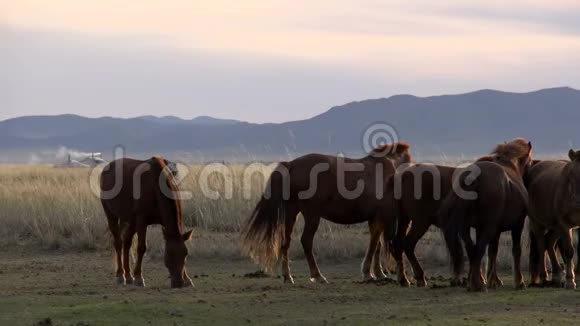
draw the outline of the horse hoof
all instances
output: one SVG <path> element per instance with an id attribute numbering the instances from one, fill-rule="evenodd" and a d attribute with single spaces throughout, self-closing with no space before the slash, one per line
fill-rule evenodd
<path id="1" fill-rule="evenodd" d="M 411 284 L 410 283 L 407 279 L 403 278 L 405 279 L 400 279 L 399 282 L 400 286 L 403 287 L 410 287 Z"/>
<path id="2" fill-rule="evenodd" d="M 565 284 L 565 288 L 567 289 L 574 290 L 576 288 L 576 284 L 574 280 L 567 280 Z"/>
<path id="3" fill-rule="evenodd" d="M 189 288 L 194 288 L 195 286 L 192 280 L 188 278 L 184 282 L 184 286 L 182 287 Z"/>
<path id="4" fill-rule="evenodd" d="M 388 278 L 388 276 L 384 273 L 380 272 L 382 273 L 375 273 L 376 277 L 375 275 L 375 280 L 384 280 Z"/>
<path id="5" fill-rule="evenodd" d="M 133 283 L 135 286 L 140 287 L 145 287 L 145 282 L 143 278 L 136 278 Z"/>
<path id="6" fill-rule="evenodd" d="M 376 280 L 372 275 L 368 274 L 367 275 L 363 275 L 362 280 L 363 283 L 371 283 L 375 281 Z"/>
<path id="7" fill-rule="evenodd" d="M 518 290 L 522 290 L 526 289 L 526 285 L 524 281 L 522 281 L 518 284 L 516 283 L 515 289 Z"/>
<path id="8" fill-rule="evenodd" d="M 284 283 L 287 284 L 294 284 L 294 281 L 291 275 L 284 275 Z"/>
<path id="9" fill-rule="evenodd" d="M 499 278 L 497 279 L 491 279 L 488 285 L 488 288 L 493 289 L 495 289 L 503 287 L 503 283 Z"/>
<path id="10" fill-rule="evenodd" d="M 131 285 L 135 282 L 134 281 L 133 277 L 126 277 L 125 280 L 125 284 L 127 285 Z"/>
<path id="11" fill-rule="evenodd" d="M 324 276 L 320 275 L 318 276 L 309 278 L 311 279 L 309 280 L 313 283 L 323 284 L 327 284 L 328 282 L 326 278 Z"/>
<path id="12" fill-rule="evenodd" d="M 116 284 L 119 285 L 123 285 L 123 287 L 126 283 L 125 277 L 123 276 L 117 276 L 116 279 Z"/>
<path id="13" fill-rule="evenodd" d="M 560 279 L 554 279 L 556 280 L 547 281 L 547 280 L 542 282 L 542 287 L 553 288 L 565 288 L 566 285 L 564 281 Z"/>
<path id="14" fill-rule="evenodd" d="M 464 286 L 464 284 L 462 280 L 458 279 L 451 279 L 450 282 L 450 286 L 453 287 L 460 287 Z"/>
<path id="15" fill-rule="evenodd" d="M 422 279 L 417 279 L 416 282 L 416 286 L 419 287 L 423 287 L 421 288 L 427 287 L 427 282 L 424 278 Z"/>

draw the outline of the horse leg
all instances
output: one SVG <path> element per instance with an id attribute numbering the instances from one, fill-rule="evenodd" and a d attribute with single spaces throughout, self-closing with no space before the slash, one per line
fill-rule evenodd
<path id="1" fill-rule="evenodd" d="M 496 289 L 498 287 L 502 287 L 503 283 L 497 274 L 497 259 L 499 243 L 501 233 L 497 233 L 499 234 L 495 235 L 489 245 L 488 252 L 488 268 L 487 275 L 488 287 L 492 289 Z"/>
<path id="2" fill-rule="evenodd" d="M 576 273 L 580 273 L 580 229 L 578 229 L 576 230 L 577 240 L 577 247 L 576 254 L 577 262 L 576 269 Z"/>
<path id="3" fill-rule="evenodd" d="M 487 246 L 496 234 L 495 230 L 487 229 L 482 230 L 478 230 L 476 244 L 472 249 L 472 253 L 470 259 L 471 273 L 469 290 L 474 291 L 486 291 L 486 285 L 483 279 L 482 281 L 481 266 L 482 260 Z"/>
<path id="4" fill-rule="evenodd" d="M 522 224 L 515 228 L 511 230 L 512 240 L 512 251 L 514 270 L 514 285 L 516 290 L 523 289 L 526 287 L 523 275 L 521 269 L 521 237 L 523 230 L 523 221 Z"/>
<path id="5" fill-rule="evenodd" d="M 382 223 L 372 219 L 369 223 L 370 238 L 369 245 L 366 252 L 365 257 L 362 263 L 361 269 L 363 277 L 363 281 L 369 281 L 374 280 L 374 276 L 371 272 L 371 265 L 375 251 L 377 250 L 377 246 L 379 243 L 379 239 L 384 228 Z"/>
<path id="6" fill-rule="evenodd" d="M 562 267 L 557 256 L 556 247 L 561 247 L 561 245 L 556 246 L 559 241 L 557 233 L 551 230 L 546 234 L 546 246 L 549 258 L 551 263 L 552 269 L 552 285 L 556 287 L 563 287 L 562 272 Z"/>
<path id="7" fill-rule="evenodd" d="M 575 289 L 576 287 L 574 271 L 574 250 L 572 238 L 572 229 L 565 229 L 561 227 L 559 231 L 560 235 L 560 242 L 563 251 L 566 264 L 566 278 L 565 289 Z"/>
<path id="8" fill-rule="evenodd" d="M 410 223 L 410 219 L 406 217 L 400 217 L 398 227 L 397 234 L 393 242 L 393 255 L 396 262 L 397 268 L 396 267 L 398 278 L 399 284 L 403 287 L 409 287 L 410 283 L 406 274 L 404 261 L 403 258 L 403 254 L 405 247 L 407 233 Z M 386 241 L 386 239 L 383 240 Z"/>
<path id="9" fill-rule="evenodd" d="M 419 262 L 415 254 L 415 249 L 418 242 L 422 238 L 429 228 L 431 224 L 424 222 L 420 223 L 416 223 L 417 221 L 415 219 L 411 229 L 405 238 L 405 241 L 403 245 L 405 254 L 407 257 L 412 267 L 417 287 L 427 287 L 427 282 L 422 267 Z"/>
<path id="10" fill-rule="evenodd" d="M 315 233 L 316 233 L 320 223 L 320 217 L 316 216 L 317 217 L 304 215 L 304 229 L 301 237 L 301 241 L 304 252 L 309 266 L 310 274 L 310 281 L 316 283 L 328 283 L 325 277 L 321 273 L 317 264 L 313 251 L 313 244 Z"/>
<path id="11" fill-rule="evenodd" d="M 111 233 L 113 237 L 113 243 L 115 252 L 116 264 L 116 283 L 120 285 L 125 285 L 125 281 L 122 254 L 122 240 L 121 236 L 120 223 L 119 219 L 110 212 L 106 207 L 106 205 L 103 205 L 105 213 L 107 217 L 108 225 Z"/>
<path id="12" fill-rule="evenodd" d="M 195 287 L 195 286 L 192 279 L 189 277 L 186 271 L 185 266 L 184 268 L 183 275 L 184 283 L 184 287 Z"/>
<path id="13" fill-rule="evenodd" d="M 546 267 L 546 239 L 545 230 L 540 226 L 532 222 L 530 225 L 531 232 L 533 233 L 533 238 L 536 244 L 537 260 L 535 268 L 531 266 L 529 267 L 535 272 L 532 276 L 532 284 L 537 284 L 534 278 L 535 277 L 539 278 L 539 284 L 543 286 L 547 284 L 548 274 Z"/>
<path id="14" fill-rule="evenodd" d="M 540 276 L 538 271 L 539 259 L 540 254 L 538 252 L 536 236 L 532 230 L 530 225 L 529 236 L 529 262 L 530 280 L 529 287 L 537 287 L 541 286 Z"/>
<path id="15" fill-rule="evenodd" d="M 125 275 L 126 284 L 133 284 L 133 277 L 131 273 L 130 255 L 130 251 L 132 244 L 133 239 L 135 232 L 135 226 L 132 224 L 127 226 L 123 232 L 123 263 Z"/>
<path id="16" fill-rule="evenodd" d="M 137 231 L 138 242 L 137 251 L 137 259 L 133 275 L 134 277 L 134 285 L 141 287 L 145 287 L 145 282 L 142 273 L 142 268 L 143 258 L 145 254 L 147 249 L 146 240 L 147 226 L 139 224 Z"/>
<path id="17" fill-rule="evenodd" d="M 285 214 L 285 233 L 283 241 L 281 247 L 280 255 L 282 264 L 282 272 L 284 283 L 294 284 L 294 281 L 292 277 L 290 272 L 288 252 L 290 246 L 292 233 L 298 212 L 295 208 L 291 206 L 287 206 Z"/>
<path id="18" fill-rule="evenodd" d="M 459 233 L 460 237 L 456 238 L 456 242 L 453 247 L 455 248 L 456 252 L 451 254 L 453 262 L 453 273 L 452 278 L 450 282 L 451 286 L 460 286 L 464 283 L 460 275 L 463 273 L 464 265 L 464 254 L 461 242 L 462 240 L 465 245 L 465 250 L 467 253 L 470 263 L 475 252 L 475 245 L 472 239 L 471 234 L 471 230 L 469 226 L 467 226 Z M 467 276 L 467 283 L 471 278 L 472 271 L 471 268 L 471 263 L 469 265 L 469 270 Z"/>
<path id="19" fill-rule="evenodd" d="M 384 271 L 381 260 L 382 256 L 382 251 L 381 251 L 384 247 L 384 250 L 388 250 L 386 246 L 385 247 L 384 242 L 380 236 L 379 235 L 379 240 L 376 247 L 372 261 L 372 269 L 374 276 L 378 279 L 384 279 L 388 278 Z M 386 268 L 388 268 L 388 260 L 386 263 Z"/>

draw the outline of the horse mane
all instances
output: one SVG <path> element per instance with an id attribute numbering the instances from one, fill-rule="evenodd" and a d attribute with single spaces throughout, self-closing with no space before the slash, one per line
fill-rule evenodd
<path id="1" fill-rule="evenodd" d="M 372 152 L 375 153 L 386 155 L 391 154 L 402 154 L 410 149 L 410 145 L 408 142 L 400 141 L 398 142 L 390 143 L 382 145 L 373 149 Z"/>
<path id="2" fill-rule="evenodd" d="M 495 158 L 495 156 L 493 155 L 485 155 L 480 157 L 475 161 L 478 162 L 493 162 Z"/>
<path id="3" fill-rule="evenodd" d="M 499 159 L 511 160 L 515 159 L 519 159 L 528 156 L 530 151 L 530 144 L 526 139 L 522 138 L 517 138 L 509 142 L 497 145 L 490 155 L 492 155 Z"/>
<path id="4" fill-rule="evenodd" d="M 183 221 L 181 205 L 181 201 L 180 201 L 178 188 L 173 174 L 168 167 L 164 158 L 160 156 L 154 156 L 153 159 L 159 164 L 161 168 L 161 172 L 165 175 L 167 182 L 172 192 L 173 196 L 173 203 L 174 201 L 176 211 L 177 227 L 180 234 L 183 232 Z"/>

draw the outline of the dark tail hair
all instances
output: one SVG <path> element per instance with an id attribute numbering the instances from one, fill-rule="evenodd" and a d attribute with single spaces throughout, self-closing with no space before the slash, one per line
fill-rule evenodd
<path id="1" fill-rule="evenodd" d="M 443 227 L 446 244 L 452 260 L 454 272 L 458 273 L 462 272 L 464 259 L 464 253 L 461 240 L 464 236 L 470 237 L 469 232 L 465 233 L 467 229 L 466 220 L 471 212 L 474 200 L 466 199 L 459 196 L 454 189 L 448 195 L 444 200 L 439 211 L 439 224 Z M 466 175 L 462 174 L 459 178 L 459 184 L 463 190 L 472 191 L 477 191 L 478 180 L 476 179 L 468 185 L 465 183 Z M 466 241 L 465 237 L 463 240 Z"/>
<path id="2" fill-rule="evenodd" d="M 272 270 L 277 264 L 279 259 L 281 246 L 284 240 L 285 235 L 286 215 L 287 202 L 289 198 L 290 181 L 289 176 L 289 164 L 286 162 L 281 162 L 271 174 L 265 191 L 243 229 L 242 248 L 242 253 L 248 255 L 257 263 L 263 266 L 265 270 Z"/>

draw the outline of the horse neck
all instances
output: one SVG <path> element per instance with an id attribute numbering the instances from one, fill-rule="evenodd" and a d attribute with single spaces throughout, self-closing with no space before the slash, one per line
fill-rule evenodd
<path id="1" fill-rule="evenodd" d="M 172 206 L 176 204 L 174 200 L 169 198 L 165 198 L 164 203 L 161 204 L 159 208 L 160 212 L 159 213 L 161 217 L 161 223 L 163 227 L 164 233 L 166 240 L 175 240 L 181 237 L 182 231 L 181 218 L 174 208 L 173 210 Z"/>
<path id="2" fill-rule="evenodd" d="M 373 170 L 378 164 L 382 165 L 383 172 L 384 176 L 388 176 L 394 174 L 396 171 L 397 167 L 393 159 L 390 159 L 385 156 L 376 157 L 372 156 L 366 156 L 365 160 L 373 164 Z"/>
<path id="3" fill-rule="evenodd" d="M 558 210 L 566 210 L 571 204 L 574 200 L 573 195 L 569 186 L 570 169 L 572 169 L 571 162 L 567 162 L 567 164 L 563 167 L 562 171 L 558 175 L 558 180 L 556 188 L 554 204 Z"/>
<path id="4" fill-rule="evenodd" d="M 167 188 L 161 189 L 161 183 L 158 183 L 155 188 L 158 211 L 166 240 L 175 240 L 181 237 L 183 227 L 181 205 L 178 195 L 178 191 L 173 181 L 173 176 L 168 173 L 164 170 L 165 164 L 160 158 L 154 158 L 153 165 L 156 171 L 154 174 L 157 177 L 156 182 L 162 182 L 159 178 L 163 178 Z M 164 193 L 168 191 L 171 193 Z"/>
<path id="5" fill-rule="evenodd" d="M 502 166 L 511 177 L 515 177 L 519 179 L 519 180 L 523 180 L 525 169 L 520 169 L 517 164 L 512 161 L 512 160 L 508 161 L 502 160 L 495 158 L 494 162 Z"/>

